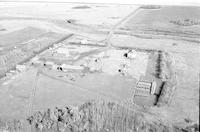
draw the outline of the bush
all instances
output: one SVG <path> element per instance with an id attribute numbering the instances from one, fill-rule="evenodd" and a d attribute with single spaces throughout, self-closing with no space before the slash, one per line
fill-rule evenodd
<path id="1" fill-rule="evenodd" d="M 140 111 L 133 107 L 129 107 L 126 103 L 118 104 L 113 102 L 99 101 L 90 101 L 78 107 L 78 109 L 74 108 L 67 108 L 69 107 L 62 108 L 67 113 L 56 114 L 60 111 L 63 111 L 59 108 L 56 108 L 53 110 L 54 116 L 47 116 L 46 112 L 43 113 L 39 112 L 28 118 L 30 124 L 38 129 L 43 130 L 53 129 L 56 131 L 60 131 L 83 132 L 129 132 L 134 131 L 132 132 L 153 131 L 163 131 L 171 128 L 164 125 L 156 118 L 150 114 L 145 113 Z M 48 128 L 46 124 L 51 124 Z M 46 119 L 49 123 L 46 123 Z M 51 110 L 46 110 L 49 111 Z"/>

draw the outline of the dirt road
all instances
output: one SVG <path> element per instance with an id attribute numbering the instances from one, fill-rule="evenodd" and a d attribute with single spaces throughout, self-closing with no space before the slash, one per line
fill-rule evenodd
<path id="1" fill-rule="evenodd" d="M 122 19 L 110 29 L 109 33 L 106 38 L 105 41 L 107 43 L 108 47 L 113 47 L 113 46 L 110 40 L 117 28 L 125 22 L 139 11 L 140 8 L 138 8 L 132 12 L 128 15 Z"/>

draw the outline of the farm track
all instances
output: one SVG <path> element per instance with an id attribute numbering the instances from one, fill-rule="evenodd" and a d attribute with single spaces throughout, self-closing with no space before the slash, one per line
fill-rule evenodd
<path id="1" fill-rule="evenodd" d="M 143 30 L 132 31 L 118 30 L 113 34 L 119 35 L 123 35 L 134 36 L 138 38 L 147 39 L 169 39 L 182 41 L 191 42 L 194 44 L 199 44 L 200 40 L 199 41 L 199 36 L 193 37 L 186 35 L 188 34 L 180 35 L 177 33 L 168 33 L 164 31 L 162 33 L 155 31 L 147 32 Z"/>
<path id="2" fill-rule="evenodd" d="M 144 48 L 140 47 L 128 46 L 113 46 L 117 49 L 132 49 L 140 51 L 152 52 L 153 51 L 162 51 L 166 52 L 179 53 L 188 53 L 188 51 L 182 51 L 169 50 L 165 50 L 162 48 L 158 49 L 152 48 Z M 199 52 L 197 52 L 189 51 L 191 53 L 195 55 L 199 55 Z"/>
<path id="3" fill-rule="evenodd" d="M 106 45 L 102 45 L 88 44 L 84 44 L 71 42 L 68 44 L 71 45 L 83 46 L 96 47 L 106 47 Z"/>
<path id="4" fill-rule="evenodd" d="M 138 8 L 132 12 L 128 15 L 122 19 L 116 24 L 113 26 L 109 32 L 108 36 L 106 37 L 105 41 L 109 47 L 113 47 L 112 42 L 111 44 L 110 40 L 114 33 L 117 28 L 131 17 L 138 12 L 140 8 Z"/>

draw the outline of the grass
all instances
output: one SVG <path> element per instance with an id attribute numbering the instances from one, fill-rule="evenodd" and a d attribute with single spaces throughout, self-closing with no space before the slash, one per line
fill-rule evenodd
<path id="1" fill-rule="evenodd" d="M 166 54 L 165 55 L 163 54 L 162 60 L 164 63 L 164 65 L 159 64 L 161 65 L 159 66 L 161 70 L 160 71 L 159 76 L 163 81 L 163 85 L 161 89 L 162 89 L 158 99 L 157 105 L 160 106 L 166 105 L 170 103 L 171 98 L 177 86 L 177 83 L 176 74 L 174 70 L 175 69 L 172 61 L 173 61 L 170 55 Z"/>
<path id="2" fill-rule="evenodd" d="M 5 47 L 12 46 L 18 46 L 25 42 L 29 40 L 34 39 L 43 34 L 47 32 L 46 31 L 39 29 L 31 27 L 28 27 L 20 30 L 14 31 L 12 32 L 1 36 L 0 41 L 0 45 Z"/>
<path id="3" fill-rule="evenodd" d="M 48 131 L 52 130 L 57 131 L 83 132 L 140 132 L 158 131 L 171 130 L 172 128 L 163 124 L 156 116 L 152 115 L 139 107 L 135 105 L 131 102 L 125 102 L 119 103 L 100 100 L 101 101 L 90 101 L 81 105 L 76 109 L 72 107 L 64 107 L 67 108 L 67 114 L 63 113 L 62 116 L 56 115 L 57 111 L 62 111 L 61 108 L 56 108 L 49 113 L 53 112 L 55 116 L 50 116 L 46 118 L 47 112 L 39 112 L 35 114 L 31 117 L 29 119 L 31 125 L 42 131 Z M 49 122 L 50 126 L 46 126 L 45 122 Z M 57 118 L 51 118 L 55 117 Z"/>

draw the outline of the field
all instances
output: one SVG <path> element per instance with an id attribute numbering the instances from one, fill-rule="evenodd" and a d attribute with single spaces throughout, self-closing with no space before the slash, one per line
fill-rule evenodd
<path id="1" fill-rule="evenodd" d="M 53 4 L 49 3 L 32 3 L 31 6 L 27 3 L 18 3 L 16 2 L 14 7 L 13 8 L 13 3 L 0 3 L 4 8 L 3 9 L 2 7 L 0 12 L 2 15 L 1 17 L 6 19 L 7 17 L 9 20 L 9 16 L 22 18 L 45 19 L 64 20 L 64 21 L 68 20 L 72 20 L 75 24 L 81 24 L 93 26 L 97 27 L 100 26 L 105 27 L 107 28 L 116 23 L 127 14 L 138 7 L 139 6 L 133 5 L 126 5 L 122 6 L 118 5 L 104 5 L 104 6 L 96 4 L 91 4 L 87 5 L 81 4 L 66 4 L 68 3 L 61 4 L 57 3 Z M 74 8 L 80 6 L 87 6 L 89 7 L 84 9 Z M 32 10 L 36 10 L 40 12 L 42 12 L 38 14 Z M 52 12 L 52 8 L 54 9 Z"/>
<path id="2" fill-rule="evenodd" d="M 5 34 L 6 35 L 2 35 L 1 34 L 0 45 L 3 49 L 2 48 L 1 52 L 6 52 L 10 50 L 7 50 L 13 48 L 11 47 L 16 47 L 20 46 L 19 47 L 28 41 L 32 41 L 30 40 L 34 39 L 43 34 L 46 33 L 46 32 L 40 29 L 29 27 L 19 30 L 9 33 Z"/>
<path id="3" fill-rule="evenodd" d="M 0 2 L 0 40 L 0 131 L 34 131 L 56 131 L 60 132 L 69 131 L 91 131 L 104 132 L 106 131 L 127 132 L 131 131 L 136 132 L 144 131 L 149 132 L 164 131 L 175 132 L 198 132 L 199 117 L 199 67 L 200 47 L 199 43 L 200 27 L 200 23 L 199 7 L 185 6 L 155 6 L 104 4 L 52 3 Z"/>
<path id="4" fill-rule="evenodd" d="M 170 106 L 180 111 L 187 117 L 192 120 L 199 120 L 196 118 L 199 114 L 199 87 L 198 89 L 199 83 L 199 73 L 197 72 L 199 68 L 198 65 L 199 65 L 199 61 L 198 58 L 192 56 L 196 55 L 194 54 L 189 53 L 187 54 L 174 54 L 175 60 L 176 71 L 178 83 L 177 89 L 172 97 Z M 193 58 L 192 60 L 189 58 Z"/>
<path id="5" fill-rule="evenodd" d="M 164 32 L 168 31 L 170 32 L 179 33 L 179 34 L 184 32 L 190 34 L 188 33 L 195 34 L 199 34 L 200 31 L 199 24 L 195 25 L 196 24 L 189 26 L 191 25 L 186 26 L 178 25 L 172 23 L 172 21 L 185 21 L 185 19 L 196 21 L 199 21 L 200 17 L 199 13 L 198 12 L 200 11 L 199 7 L 189 7 L 171 6 L 162 7 L 158 9 L 142 9 L 137 12 L 124 26 L 129 29 L 133 30 L 138 29 L 142 29 L 145 31 L 143 32 L 150 30 L 160 30 Z"/>

